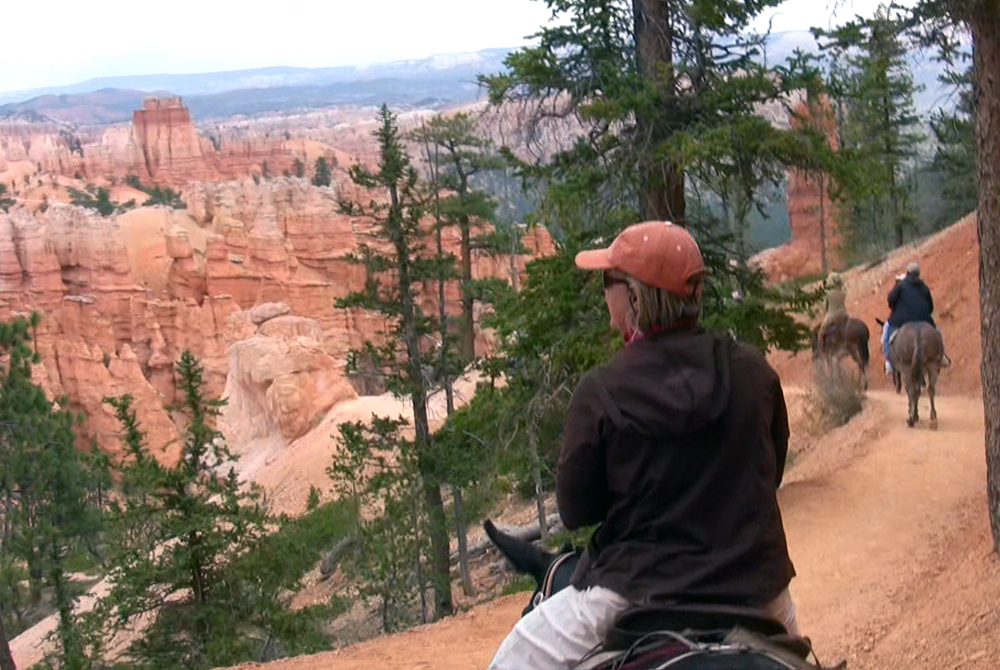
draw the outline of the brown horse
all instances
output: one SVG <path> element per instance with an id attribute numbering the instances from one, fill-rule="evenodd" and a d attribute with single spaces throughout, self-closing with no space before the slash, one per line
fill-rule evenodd
<path id="1" fill-rule="evenodd" d="M 831 360 L 848 354 L 857 363 L 862 375 L 862 381 L 864 388 L 868 388 L 867 368 L 870 360 L 869 343 L 870 332 L 867 325 L 861 320 L 854 318 L 850 318 L 837 327 L 831 327 L 826 335 L 823 354 L 826 359 Z M 813 359 L 820 358 L 819 343 L 819 325 L 812 330 L 812 343 Z"/>
<path id="2" fill-rule="evenodd" d="M 944 351 L 943 339 L 939 331 L 928 322 L 912 322 L 902 325 L 895 334 L 890 344 L 890 360 L 894 368 L 893 379 L 897 393 L 905 383 L 909 401 L 908 426 L 913 427 L 919 420 L 918 403 L 923 386 L 926 381 L 931 409 L 929 427 L 936 430 L 938 425 L 935 403 L 936 382 L 941 368 Z"/>

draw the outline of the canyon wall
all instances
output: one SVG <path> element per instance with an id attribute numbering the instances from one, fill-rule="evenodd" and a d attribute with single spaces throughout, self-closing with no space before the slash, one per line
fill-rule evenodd
<path id="1" fill-rule="evenodd" d="M 131 175 L 138 177 L 143 184 L 182 188 L 190 181 L 218 181 L 254 175 L 279 175 L 293 171 L 297 156 L 290 142 L 269 133 L 249 134 L 232 131 L 207 137 L 199 135 L 182 100 L 177 97 L 145 100 L 143 109 L 134 112 L 132 126 L 79 127 L 42 118 L 15 116 L 0 120 L 0 173 L 12 162 L 28 162 L 42 172 L 70 177 L 78 176 L 89 181 L 121 179 Z"/>
<path id="2" fill-rule="evenodd" d="M 333 189 L 313 187 L 306 179 L 280 178 L 189 185 L 187 211 L 152 206 L 105 218 L 90 210 L 58 203 L 39 213 L 18 207 L 0 216 L 0 320 L 37 310 L 44 315 L 37 339 L 43 363 L 38 377 L 54 397 L 65 395 L 74 409 L 86 413 L 85 433 L 110 452 L 119 452 L 118 426 L 103 397 L 131 393 L 153 446 L 176 445 L 177 431 L 165 407 L 175 401 L 173 365 L 183 350 L 189 349 L 205 364 L 209 393 L 221 395 L 228 384 L 241 384 L 241 408 L 288 441 L 302 435 L 331 404 L 354 395 L 342 372 L 348 351 L 387 331 L 382 318 L 356 310 L 336 309 L 335 300 L 364 287 L 365 271 L 343 259 L 362 242 L 371 242 L 372 221 L 340 214 Z M 522 277 L 529 255 L 510 258 L 475 255 L 474 276 L 510 278 L 513 270 Z M 552 253 L 553 242 L 544 229 L 535 229 L 523 242 L 532 255 Z M 458 286 L 448 286 L 449 312 L 458 312 Z M 434 296 L 421 295 L 421 301 L 433 308 Z M 444 243 L 454 251 L 457 237 L 449 236 Z M 488 347 L 488 338 L 480 337 L 479 347 Z M 239 367 L 238 379 L 231 378 L 234 365 Z"/>

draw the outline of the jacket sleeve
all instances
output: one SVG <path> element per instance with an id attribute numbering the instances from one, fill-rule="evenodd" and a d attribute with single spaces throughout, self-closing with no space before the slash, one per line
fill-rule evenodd
<path id="1" fill-rule="evenodd" d="M 771 426 L 771 436 L 775 451 L 776 465 L 776 476 L 775 487 L 780 486 L 783 476 L 786 460 L 790 433 L 787 409 L 780 381 L 776 376 L 774 383 L 774 405 Z"/>
<path id="2" fill-rule="evenodd" d="M 610 506 L 610 492 L 608 487 L 606 469 L 606 446 L 601 438 L 606 421 L 596 384 L 600 382 L 591 373 L 583 378 L 573 395 L 567 416 L 564 445 L 558 461 L 556 476 L 556 494 L 558 507 L 564 526 L 570 530 L 603 521 Z"/>
<path id="3" fill-rule="evenodd" d="M 894 310 L 899 298 L 901 290 L 901 282 L 895 285 L 888 295 L 888 306 L 890 310 Z"/>
<path id="4" fill-rule="evenodd" d="M 925 283 L 923 287 L 928 304 L 929 309 L 928 313 L 933 315 L 934 308 L 934 304 L 932 294 L 928 286 Z"/>

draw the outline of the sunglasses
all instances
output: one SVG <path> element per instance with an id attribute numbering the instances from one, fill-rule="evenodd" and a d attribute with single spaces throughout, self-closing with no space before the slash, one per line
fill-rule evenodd
<path id="1" fill-rule="evenodd" d="M 613 274 L 609 271 L 603 271 L 603 288 L 606 290 L 617 284 L 627 284 L 627 280 L 624 278 Z"/>

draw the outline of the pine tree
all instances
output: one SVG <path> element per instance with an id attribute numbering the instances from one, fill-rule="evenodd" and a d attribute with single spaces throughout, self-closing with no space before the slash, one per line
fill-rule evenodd
<path id="1" fill-rule="evenodd" d="M 940 193 L 950 206 L 946 219 L 948 221 L 975 209 L 977 200 L 975 109 L 973 90 L 975 73 L 970 65 L 961 72 L 951 69 L 941 76 L 941 82 L 952 86 L 957 97 L 957 104 L 953 110 L 938 110 L 932 116 L 930 123 L 936 144 L 932 167 L 945 178 Z"/>
<path id="2" fill-rule="evenodd" d="M 418 471 L 430 542 L 430 578 L 434 591 L 434 614 L 438 619 L 452 612 L 449 567 L 449 542 L 441 487 L 442 480 L 431 453 L 432 440 L 427 411 L 429 388 L 424 371 L 433 368 L 431 360 L 424 352 L 428 336 L 439 330 L 432 315 L 425 314 L 417 302 L 417 288 L 431 285 L 441 273 L 435 258 L 430 258 L 425 245 L 427 235 L 424 204 L 418 186 L 418 177 L 402 144 L 395 117 L 384 104 L 378 114 L 379 127 L 373 134 L 379 145 L 379 169 L 373 173 L 358 165 L 352 166 L 350 175 L 355 184 L 370 189 L 379 189 L 382 201 L 373 201 L 367 211 L 354 203 L 343 202 L 344 211 L 354 215 L 371 215 L 377 223 L 375 234 L 380 243 L 378 247 L 363 245 L 348 260 L 365 265 L 369 278 L 365 290 L 351 294 L 337 303 L 340 308 L 360 307 L 381 313 L 390 320 L 391 330 L 385 343 L 367 343 L 366 354 L 374 360 L 377 368 L 392 371 L 387 378 L 389 391 L 410 398 L 413 410 L 415 463 Z"/>
<path id="3" fill-rule="evenodd" d="M 176 409 L 186 417 L 186 433 L 179 462 L 171 465 L 160 464 L 150 453 L 129 396 L 105 399 L 113 406 L 122 425 L 128 456 L 120 465 L 123 499 L 117 511 L 120 522 L 116 537 L 111 590 L 101 607 L 100 616 L 112 620 L 116 628 L 133 622 L 142 615 L 155 614 L 155 621 L 129 650 L 139 666 L 162 668 L 207 668 L 249 659 L 253 644 L 246 627 L 257 622 L 257 608 L 266 609 L 268 604 L 254 597 L 253 583 L 233 577 L 232 565 L 263 538 L 269 522 L 258 487 L 242 488 L 234 467 L 235 458 L 214 426 L 223 401 L 205 398 L 202 367 L 189 351 L 184 351 L 175 367 L 182 400 Z"/>
<path id="4" fill-rule="evenodd" d="M 445 225 L 456 226 L 460 232 L 460 263 L 462 299 L 462 354 L 468 362 L 475 357 L 475 328 L 473 311 L 474 293 L 472 282 L 472 252 L 483 248 L 494 252 L 485 238 L 474 238 L 473 231 L 493 222 L 496 204 L 489 195 L 474 188 L 470 181 L 483 172 L 502 168 L 504 164 L 490 142 L 478 132 L 474 121 L 468 114 L 460 113 L 447 117 L 438 115 L 411 134 L 413 140 L 426 146 L 427 161 L 433 164 L 434 178 L 438 191 L 450 192 L 436 204 Z"/>
<path id="5" fill-rule="evenodd" d="M 328 471 L 339 494 L 352 501 L 356 509 L 355 546 L 353 557 L 345 562 L 345 566 L 358 580 L 358 596 L 378 599 L 383 632 L 392 632 L 415 621 L 409 614 L 415 601 L 419 601 L 419 622 L 426 622 L 425 584 L 422 557 L 426 550 L 426 536 L 420 531 L 427 523 L 420 492 L 419 457 L 415 442 L 402 438 L 401 431 L 407 424 L 406 420 L 373 417 L 370 427 L 358 422 L 339 425 L 341 448 Z"/>
<path id="6" fill-rule="evenodd" d="M 918 145 L 923 139 L 918 129 L 920 118 L 915 112 L 913 96 L 919 89 L 914 83 L 907 59 L 907 47 L 903 38 L 905 22 L 903 17 L 883 7 L 872 18 L 849 23 L 831 32 L 815 30 L 817 37 L 824 40 L 824 49 L 836 51 L 838 103 L 844 107 L 841 150 L 853 163 L 859 177 L 846 183 L 843 193 L 848 218 L 841 225 L 849 243 L 864 253 L 866 247 L 881 250 L 885 244 L 902 245 L 912 216 L 906 204 L 906 177 L 913 169 Z"/>
<path id="7" fill-rule="evenodd" d="M 10 207 L 14 205 L 16 201 L 10 197 L 6 197 L 6 195 L 8 188 L 6 184 L 0 183 L 0 208 L 4 213 L 8 212 Z"/>
<path id="8" fill-rule="evenodd" d="M 91 502 L 89 487 L 100 477 L 90 469 L 97 461 L 90 461 L 78 447 L 74 429 L 78 420 L 72 413 L 54 407 L 41 388 L 32 382 L 30 366 L 40 360 L 29 344 L 39 323 L 38 314 L 0 325 L 0 350 L 8 362 L 0 374 L 0 481 L 2 500 L 3 534 L 0 552 L 8 569 L 10 560 L 26 565 L 31 600 L 39 602 L 43 588 L 50 588 L 58 617 L 57 632 L 59 665 L 74 670 L 85 670 L 90 665 L 83 633 L 72 611 L 76 597 L 67 584 L 64 565 L 69 554 L 101 532 L 101 511 Z M 10 615 L 3 606 L 0 616 Z M 0 650 L 0 657 L 9 655 Z"/>
<path id="9" fill-rule="evenodd" d="M 17 670 L 9 646 L 9 639 L 5 629 L 2 616 L 0 616 L 0 670 Z"/>
<path id="10" fill-rule="evenodd" d="M 332 172 L 328 162 L 325 157 L 321 156 L 315 161 L 314 174 L 312 181 L 313 185 L 318 186 L 330 186 L 332 179 Z"/>
<path id="11" fill-rule="evenodd" d="M 783 178 L 783 167 L 826 148 L 821 137 L 778 129 L 755 112 L 761 104 L 779 100 L 802 85 L 801 73 L 793 68 L 766 68 L 755 58 L 764 48 L 764 36 L 746 34 L 753 19 L 782 0 L 766 0 L 749 4 L 723 1 L 696 2 L 688 0 L 545 0 L 553 14 L 553 22 L 538 33 L 539 44 L 511 54 L 506 62 L 510 72 L 485 78 L 493 103 L 511 102 L 528 111 L 528 129 L 545 129 L 548 119 L 571 119 L 578 129 L 573 144 L 555 151 L 546 163 L 522 166 L 522 175 L 549 185 L 541 206 L 545 220 L 570 230 L 601 228 L 614 231 L 637 220 L 662 219 L 686 225 L 687 188 L 692 182 L 718 183 L 724 175 L 732 175 L 744 192 L 753 197 L 758 185 Z"/>
<path id="12" fill-rule="evenodd" d="M 472 230 L 494 220 L 495 204 L 490 196 L 472 187 L 471 180 L 478 175 L 504 167 L 502 160 L 496 155 L 491 143 L 479 134 L 471 117 L 461 113 L 450 117 L 437 116 L 410 134 L 410 138 L 422 145 L 429 172 L 429 205 L 433 210 L 437 268 L 439 338 L 435 377 L 439 380 L 445 392 L 447 417 L 451 417 L 455 410 L 453 381 L 461 372 L 461 363 L 475 358 L 475 338 L 474 300 L 478 293 L 472 277 L 472 250 L 496 253 L 509 245 L 493 233 L 472 237 Z M 468 519 L 465 501 L 465 487 L 473 482 L 462 467 L 465 462 L 466 440 L 435 440 L 435 449 L 444 470 L 443 477 L 451 486 L 461 581 L 465 595 L 473 595 L 467 538 Z M 449 328 L 446 299 L 446 283 L 457 278 L 461 279 L 462 323 L 460 328 L 462 357 L 455 356 L 454 338 Z M 444 252 L 442 235 L 445 227 L 459 227 L 461 266 L 456 276 L 453 255 Z"/>

